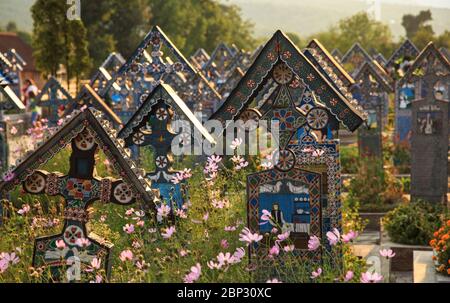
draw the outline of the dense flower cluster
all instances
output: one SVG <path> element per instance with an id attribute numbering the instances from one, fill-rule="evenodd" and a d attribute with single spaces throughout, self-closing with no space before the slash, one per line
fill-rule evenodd
<path id="1" fill-rule="evenodd" d="M 430 245 L 433 249 L 435 254 L 432 259 L 436 262 L 438 271 L 445 274 L 450 275 L 450 220 L 448 220 L 440 229 L 433 234 L 433 238 L 430 242 Z"/>

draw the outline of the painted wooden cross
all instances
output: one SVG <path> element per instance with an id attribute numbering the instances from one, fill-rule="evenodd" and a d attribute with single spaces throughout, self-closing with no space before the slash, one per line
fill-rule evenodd
<path id="1" fill-rule="evenodd" d="M 49 122 L 52 126 L 57 125 L 58 121 L 63 118 L 67 106 L 74 102 L 73 98 L 66 89 L 64 89 L 57 79 L 53 77 L 51 77 L 44 86 L 43 88 L 36 98 L 39 106 L 46 108 L 46 113 L 44 113 Z"/>
<path id="2" fill-rule="evenodd" d="M 101 94 L 104 99 L 108 94 L 115 108 L 121 108 L 117 111 L 125 123 L 143 102 L 148 94 L 162 81 L 172 74 L 179 73 L 190 77 L 195 76 L 197 72 L 159 27 L 155 26 L 148 33 L 132 54 L 113 77 Z M 174 63 L 164 59 L 163 55 L 175 57 Z M 163 54 L 163 46 L 168 50 L 168 54 Z M 113 85 L 119 86 L 119 89 L 113 89 Z"/>
<path id="3" fill-rule="evenodd" d="M 252 65 L 211 119 L 221 120 L 225 128 L 230 127 L 230 121 L 257 119 L 279 122 L 279 150 L 272 159 L 273 168 L 247 176 L 247 199 L 248 225 L 251 231 L 260 233 L 267 238 L 250 247 L 251 263 L 260 267 L 258 280 L 271 270 L 264 270 L 274 265 L 267 256 L 271 245 L 275 244 L 269 233 L 274 226 L 280 231 L 289 233 L 289 239 L 294 243 L 294 254 L 303 260 L 307 259 L 316 262 L 321 262 L 324 250 L 308 251 L 308 237 L 316 236 L 326 243 L 326 233 L 336 228 L 341 229 L 339 141 L 330 136 L 330 131 L 333 120 L 339 121 L 351 131 L 355 131 L 365 120 L 365 114 L 361 107 L 351 99 L 347 99 L 339 84 L 330 82 L 339 79 L 328 70 L 312 52 L 301 53 L 282 32 L 277 31 L 261 50 Z M 263 209 L 271 213 L 270 225 L 262 223 Z M 333 265 L 340 266 L 342 259 L 338 253 L 332 260 Z"/>
<path id="4" fill-rule="evenodd" d="M 130 147 L 136 146 L 139 148 L 145 146 L 151 146 L 154 151 L 155 171 L 151 172 L 147 172 L 146 176 L 152 183 L 152 187 L 160 190 L 160 198 L 169 205 L 181 208 L 187 197 L 187 187 L 183 184 L 175 184 L 171 181 L 177 172 L 172 168 L 173 160 L 173 155 L 171 150 L 175 137 L 179 137 L 180 144 L 184 146 L 191 146 L 192 138 L 192 133 L 177 133 L 172 127 L 172 122 L 178 119 L 184 118 L 189 123 L 189 127 L 193 126 L 199 130 L 201 134 L 211 142 L 213 142 L 212 138 L 182 100 L 178 96 L 172 88 L 166 84 L 159 84 L 151 93 L 133 116 L 120 132 L 118 136 L 125 141 L 125 146 Z"/>
<path id="5" fill-rule="evenodd" d="M 64 226 L 62 232 L 56 235 L 38 238 L 34 242 L 33 267 L 50 267 L 54 275 L 58 278 L 61 269 L 65 269 L 68 261 L 80 266 L 81 270 L 90 264 L 95 257 L 100 260 L 108 276 L 110 265 L 110 251 L 113 245 L 93 234 L 88 235 L 86 225 L 89 219 L 87 208 L 97 201 L 122 205 L 128 205 L 133 203 L 137 200 L 143 200 L 152 209 L 153 196 L 149 183 L 143 177 L 143 172 L 135 166 L 129 158 L 129 153 L 115 137 L 114 132 L 103 118 L 102 114 L 93 109 L 87 109 L 82 112 L 74 112 L 71 117 L 60 130 L 55 133 L 40 147 L 9 173 L 12 178 L 0 184 L 0 189 L 3 195 L 21 183 L 25 192 L 34 195 L 60 196 L 65 199 L 64 218 Z M 70 168 L 67 174 L 38 170 L 38 167 L 70 143 L 71 150 L 70 162 Z M 121 178 L 101 178 L 95 175 L 96 156 L 99 151 L 103 151 Z M 64 246 L 57 246 L 60 241 Z"/>
<path id="6" fill-rule="evenodd" d="M 360 156 L 369 156 L 378 158 L 382 158 L 382 136 L 383 126 L 387 123 L 385 113 L 389 112 L 387 108 L 388 104 L 388 93 L 393 92 L 391 78 L 386 74 L 381 74 L 374 63 L 365 62 L 358 72 L 355 76 L 355 80 L 359 82 L 362 94 L 361 103 L 360 103 L 368 113 L 367 127 L 363 127 L 358 130 L 358 144 Z"/>

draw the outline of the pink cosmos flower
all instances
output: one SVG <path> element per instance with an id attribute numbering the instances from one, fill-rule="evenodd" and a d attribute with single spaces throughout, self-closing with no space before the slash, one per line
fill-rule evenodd
<path id="1" fill-rule="evenodd" d="M 60 250 L 64 250 L 62 249 L 66 248 L 66 245 L 64 241 L 62 240 L 57 240 L 55 243 L 57 248 Z"/>
<path id="2" fill-rule="evenodd" d="M 239 236 L 240 238 L 238 239 L 242 242 L 247 242 L 247 245 L 249 245 L 254 242 L 259 242 L 263 237 L 264 236 L 257 234 L 259 233 L 252 233 L 246 226 L 241 232 Z"/>
<path id="3" fill-rule="evenodd" d="M 131 261 L 133 258 L 133 254 L 131 250 L 126 250 L 122 251 L 119 257 L 122 262 Z"/>
<path id="4" fill-rule="evenodd" d="M 8 268 L 9 266 L 9 262 L 3 259 L 0 259 L 0 274 L 5 272 Z"/>
<path id="5" fill-rule="evenodd" d="M 76 245 L 82 248 L 85 247 L 87 247 L 91 245 L 91 242 L 86 238 L 80 238 L 76 240 Z"/>
<path id="6" fill-rule="evenodd" d="M 20 260 L 20 259 L 14 252 L 10 254 L 6 253 L 1 253 L 0 256 L 0 260 L 2 260 L 8 263 L 13 264 L 17 264 Z"/>
<path id="7" fill-rule="evenodd" d="M 366 273 L 362 273 L 360 281 L 363 283 L 377 283 L 383 280 L 383 276 L 377 273 L 365 272 Z"/>
<path id="8" fill-rule="evenodd" d="M 183 174 L 184 179 L 188 179 L 192 177 L 192 174 L 191 169 L 189 169 L 185 168 L 181 173 Z"/>
<path id="9" fill-rule="evenodd" d="M 89 268 L 88 268 L 84 271 L 89 272 L 94 272 L 92 271 L 96 270 L 100 269 L 101 265 L 101 259 L 97 258 L 93 258 L 90 264 Z"/>
<path id="10" fill-rule="evenodd" d="M 236 229 L 236 226 L 226 226 L 225 225 L 224 230 L 228 232 L 236 231 L 237 227 Z"/>
<path id="11" fill-rule="evenodd" d="M 394 253 L 392 249 L 383 249 L 379 251 L 379 252 L 381 256 L 387 258 L 385 259 L 390 259 L 396 256 L 395 251 Z"/>
<path id="12" fill-rule="evenodd" d="M 322 271 L 321 267 L 320 269 L 319 267 L 317 270 L 312 272 L 311 274 L 311 278 L 314 279 L 318 278 L 320 275 L 321 277 Z"/>
<path id="13" fill-rule="evenodd" d="M 136 265 L 136 266 L 139 270 L 147 272 L 145 271 L 147 271 L 148 265 L 144 260 L 140 261 L 137 261 L 135 265 Z"/>
<path id="14" fill-rule="evenodd" d="M 273 234 L 277 234 L 278 233 L 278 229 L 275 227 L 274 226 L 271 230 L 272 235 Z"/>
<path id="15" fill-rule="evenodd" d="M 295 247 L 294 245 L 286 245 L 288 246 L 284 246 L 283 249 L 285 252 L 290 252 L 294 251 Z"/>
<path id="16" fill-rule="evenodd" d="M 102 283 L 103 281 L 103 279 L 101 275 L 96 275 L 96 277 L 95 281 L 91 281 L 89 282 L 93 284 L 96 283 Z"/>
<path id="17" fill-rule="evenodd" d="M 229 244 L 227 240 L 226 239 L 222 239 L 220 243 L 220 244 L 223 249 L 227 249 L 229 246 Z"/>
<path id="18" fill-rule="evenodd" d="M 354 275 L 353 271 L 347 271 L 347 272 L 344 278 L 344 282 L 348 282 L 353 279 Z"/>
<path id="19" fill-rule="evenodd" d="M 208 268 L 212 269 L 213 270 L 217 269 L 217 270 L 222 268 L 222 265 L 220 263 L 216 262 L 213 260 L 209 261 L 207 261 L 207 264 Z"/>
<path id="20" fill-rule="evenodd" d="M 63 119 L 59 119 L 57 122 L 57 126 L 61 126 L 63 124 L 64 120 Z"/>
<path id="21" fill-rule="evenodd" d="M 171 182 L 174 184 L 178 184 L 184 180 L 184 177 L 182 173 L 177 173 L 172 177 Z"/>
<path id="22" fill-rule="evenodd" d="M 18 210 L 18 214 L 23 215 L 27 214 L 31 209 L 31 207 L 27 204 L 25 204 L 25 206 L 24 204 L 20 210 Z"/>
<path id="23" fill-rule="evenodd" d="M 138 242 L 140 241 L 134 240 L 132 244 L 132 247 L 136 249 L 138 249 L 142 247 L 142 245 Z"/>
<path id="24" fill-rule="evenodd" d="M 182 249 L 179 251 L 180 256 L 183 257 L 187 256 L 189 252 L 188 250 Z"/>
<path id="25" fill-rule="evenodd" d="M 239 171 L 240 170 L 248 166 L 249 164 L 249 162 L 244 160 L 245 161 L 240 162 L 239 164 L 235 166 L 235 170 Z"/>
<path id="26" fill-rule="evenodd" d="M 192 267 L 191 266 L 190 273 L 185 276 L 183 280 L 184 280 L 185 283 L 192 283 L 196 281 L 200 278 L 201 272 L 201 267 L 199 263 Z"/>
<path id="27" fill-rule="evenodd" d="M 161 233 L 161 235 L 164 239 L 168 239 L 172 237 L 172 236 L 175 232 L 176 230 L 175 226 L 170 226 L 172 227 L 166 228 L 164 233 Z"/>
<path id="28" fill-rule="evenodd" d="M 331 246 L 333 246 L 337 244 L 340 240 L 340 232 L 335 228 L 334 227 L 333 231 L 328 231 L 326 235 Z"/>
<path id="29" fill-rule="evenodd" d="M 14 126 L 13 125 L 10 131 L 11 135 L 16 135 L 18 132 L 17 128 Z"/>
<path id="30" fill-rule="evenodd" d="M 270 279 L 265 282 L 268 283 L 273 283 L 271 284 L 279 283 L 283 283 L 281 281 L 275 278 L 271 279 Z"/>
<path id="31" fill-rule="evenodd" d="M 135 228 L 133 224 L 127 224 L 123 227 L 123 231 L 124 231 L 128 234 L 132 234 L 135 230 Z"/>
<path id="32" fill-rule="evenodd" d="M 280 252 L 280 248 L 279 247 L 276 243 L 274 246 L 270 248 L 269 253 L 270 256 L 275 257 L 273 256 L 278 256 Z"/>
<path id="33" fill-rule="evenodd" d="M 232 257 L 231 263 L 232 261 L 233 265 L 235 263 L 239 263 L 245 255 L 245 249 L 242 247 L 238 247 L 240 248 L 237 248 Z"/>
<path id="34" fill-rule="evenodd" d="M 203 216 L 202 218 L 204 222 L 205 221 L 206 222 L 209 218 L 209 212 L 206 212 Z"/>
<path id="35" fill-rule="evenodd" d="M 177 216 L 184 219 L 187 218 L 187 215 L 185 211 L 181 209 L 177 209 L 175 215 L 176 213 L 176 217 Z"/>
<path id="36" fill-rule="evenodd" d="M 320 246 L 320 239 L 318 237 L 313 235 L 314 236 L 311 236 L 308 242 L 308 249 L 309 251 L 313 251 L 317 250 Z"/>
<path id="37" fill-rule="evenodd" d="M 221 200 L 213 199 L 211 203 L 213 207 L 217 209 L 221 209 L 229 207 L 229 201 L 227 199 Z"/>
<path id="38" fill-rule="evenodd" d="M 229 263 L 231 258 L 231 254 L 229 252 L 225 253 L 225 254 L 221 252 L 217 257 L 218 262 L 223 265 Z"/>
<path id="39" fill-rule="evenodd" d="M 164 218 L 167 217 L 170 213 L 171 208 L 165 204 L 163 204 L 157 209 L 157 213 L 160 217 Z"/>
<path id="40" fill-rule="evenodd" d="M 13 171 L 8 171 L 8 172 L 4 174 L 3 179 L 4 182 L 9 182 L 15 178 L 15 173 L 11 172 Z"/>
<path id="41" fill-rule="evenodd" d="M 358 233 L 354 231 L 350 231 L 349 233 L 342 235 L 342 240 L 344 243 L 348 243 L 353 241 L 354 239 L 358 237 Z"/>
<path id="42" fill-rule="evenodd" d="M 286 240 L 288 239 L 290 235 L 290 231 L 287 231 L 283 233 L 278 235 L 277 237 L 277 241 L 281 242 Z"/>
<path id="43" fill-rule="evenodd" d="M 230 146 L 230 147 L 232 150 L 236 150 L 238 147 L 242 145 L 243 141 L 241 138 L 235 138 L 232 142 Z"/>
<path id="44" fill-rule="evenodd" d="M 130 216 L 135 212 L 134 208 L 132 208 L 127 210 L 126 210 L 125 214 L 126 216 Z"/>
<path id="45" fill-rule="evenodd" d="M 221 156 L 217 156 L 213 155 L 209 157 L 208 157 L 207 161 L 209 162 L 207 163 L 220 163 L 222 161 L 222 157 Z"/>

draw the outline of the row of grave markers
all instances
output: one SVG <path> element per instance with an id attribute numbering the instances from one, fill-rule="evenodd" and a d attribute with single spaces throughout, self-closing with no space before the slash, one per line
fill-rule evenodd
<path id="1" fill-rule="evenodd" d="M 313 40 L 302 53 L 282 32 L 277 31 L 269 41 L 252 55 L 238 49 L 220 45 L 211 57 L 203 50 L 198 51 L 188 62 L 159 27 L 154 27 L 127 61 L 117 54 L 111 54 L 88 84 L 84 86 L 76 98 L 72 98 L 52 77 L 38 97 L 51 123 L 61 124 L 43 144 L 9 170 L 0 184 L 2 198 L 20 184 L 27 193 L 38 195 L 62 196 L 66 202 L 64 213 L 65 222 L 62 234 L 36 239 L 33 266 L 49 266 L 56 269 L 64 265 L 61 261 L 77 255 L 83 264 L 89 264 L 94 257 L 101 258 L 108 273 L 111 245 L 86 232 L 87 207 L 97 200 L 128 205 L 140 199 L 151 212 L 162 201 L 175 208 L 181 207 L 188 197 L 187 184 L 174 185 L 170 181 L 175 172 L 172 167 L 171 143 L 176 134 L 169 125 L 177 117 L 183 117 L 209 141 L 220 140 L 209 135 L 193 112 L 202 110 L 208 118 L 220 121 L 226 130 L 230 121 L 254 119 L 278 120 L 280 127 L 278 161 L 274 168 L 247 176 L 248 225 L 251 230 L 266 235 L 273 226 L 280 226 L 283 232 L 289 231 L 297 256 L 321 262 L 322 251 L 309 252 L 307 245 L 309 237 L 316 236 L 325 241 L 327 232 L 334 228 L 341 229 L 340 168 L 338 130 L 341 124 L 351 132 L 359 129 L 360 154 L 380 156 L 382 151 L 381 133 L 386 120 L 388 94 L 393 91 L 394 81 L 385 68 L 397 63 L 398 52 L 383 65 L 379 61 L 369 57 L 358 44 L 341 59 L 342 64 L 351 63 L 356 66 L 350 73 L 317 40 Z M 436 82 L 446 83 L 448 93 L 449 61 L 430 43 L 417 57 L 396 86 L 412 83 L 422 98 L 412 101 L 412 196 L 441 202 L 447 189 L 448 97 L 436 96 Z M 69 143 L 72 149 L 69 172 L 65 174 L 38 169 Z M 133 160 L 133 151 L 151 145 L 155 150 L 155 172 L 144 172 Z M 95 175 L 95 154 L 102 150 L 120 175 L 120 179 L 100 178 Z M 264 267 L 268 246 L 250 246 L 251 261 Z M 7 84 L 2 84 L 2 92 L 8 91 L 4 104 L 22 109 Z M 273 218 L 270 225 L 260 225 L 263 209 L 270 210 Z M 90 238 L 91 245 L 81 252 L 75 242 L 80 238 Z M 63 240 L 68 247 L 62 251 L 56 248 L 56 240 Z M 336 258 L 333 263 L 340 267 L 342 259 Z M 171 54 L 162 54 L 163 45 Z M 219 91 L 225 92 L 223 101 Z M 368 129 L 361 127 L 366 122 Z"/>

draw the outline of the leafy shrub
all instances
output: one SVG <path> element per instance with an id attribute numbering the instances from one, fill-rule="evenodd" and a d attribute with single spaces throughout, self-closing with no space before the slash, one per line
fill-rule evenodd
<path id="1" fill-rule="evenodd" d="M 409 177 L 402 177 L 400 180 L 402 184 L 404 192 L 406 193 L 410 193 L 411 185 L 411 178 Z"/>
<path id="2" fill-rule="evenodd" d="M 359 235 L 363 232 L 369 220 L 360 218 L 359 209 L 359 203 L 351 205 L 347 199 L 343 201 L 342 213 L 343 231 L 346 233 L 352 231 L 357 232 Z"/>
<path id="3" fill-rule="evenodd" d="M 406 174 L 410 173 L 410 169 L 411 155 L 409 147 L 404 144 L 398 144 L 400 145 L 395 145 L 393 149 L 393 156 L 392 154 L 394 164 L 400 174 Z"/>
<path id="4" fill-rule="evenodd" d="M 353 174 L 357 172 L 357 162 L 359 157 L 358 150 L 357 146 L 344 146 L 340 148 L 341 156 L 341 160 L 342 172 L 345 173 L 349 174 Z"/>
<path id="5" fill-rule="evenodd" d="M 433 232 L 439 228 L 441 216 L 443 210 L 441 206 L 419 201 L 401 205 L 387 214 L 383 220 L 384 225 L 391 239 L 395 242 L 412 245 L 427 245 L 433 236 Z"/>
<path id="6" fill-rule="evenodd" d="M 445 274 L 450 276 L 450 219 L 447 219 L 445 223 L 442 227 L 433 234 L 433 238 L 430 242 L 430 246 L 434 249 L 436 255 L 432 257 L 435 260 L 436 264 L 437 271 Z"/>
<path id="7" fill-rule="evenodd" d="M 361 159 L 358 163 L 358 170 L 356 175 L 350 182 L 348 187 L 349 193 L 348 198 L 350 205 L 354 205 L 359 204 L 364 211 L 383 211 L 392 209 L 397 204 L 402 201 L 403 193 L 403 188 L 401 182 L 393 175 L 392 171 L 383 168 L 381 160 L 369 159 Z"/>

